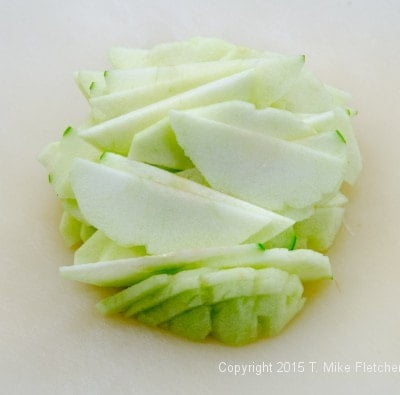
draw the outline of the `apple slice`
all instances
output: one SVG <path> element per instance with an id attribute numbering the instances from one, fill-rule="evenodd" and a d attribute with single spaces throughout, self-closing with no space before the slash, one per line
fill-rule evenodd
<path id="1" fill-rule="evenodd" d="M 150 50 L 138 49 L 134 49 L 119 47 L 114 48 L 110 51 L 109 58 L 114 68 L 121 69 L 140 67 L 177 65 L 187 63 L 211 61 L 219 60 L 223 58 L 233 58 L 253 56 L 260 53 L 253 50 L 241 48 L 220 39 L 204 37 L 196 37 L 186 41 L 179 41 L 161 44 L 157 45 Z"/>
<path id="2" fill-rule="evenodd" d="M 108 238 L 105 234 L 98 230 L 94 234 L 93 233 L 75 253 L 74 258 L 74 264 L 80 264 L 93 263 L 101 261 L 110 261 L 138 257 L 146 255 L 144 247 L 136 246 L 138 247 L 124 247 L 120 246 Z"/>
<path id="3" fill-rule="evenodd" d="M 164 118 L 153 125 L 136 134 L 133 139 L 128 156 L 132 159 L 146 163 L 173 169 L 187 169 L 193 167 L 193 165 L 189 158 L 186 157 L 183 150 L 178 144 L 174 133 L 172 129 L 168 118 Z"/>
<path id="4" fill-rule="evenodd" d="M 298 277 L 291 274 L 283 284 L 282 289 L 279 293 L 272 293 L 268 295 L 257 297 L 255 305 L 255 313 L 258 317 L 259 329 L 259 336 L 276 336 L 287 324 L 303 307 L 306 299 L 303 296 L 303 286 Z"/>
<path id="5" fill-rule="evenodd" d="M 83 138 L 92 143 L 105 150 L 122 154 L 128 154 L 132 139 L 136 133 L 152 125 L 160 120 L 167 115 L 169 110 L 173 108 L 186 109 L 221 101 L 234 99 L 251 100 L 253 93 L 254 70 L 248 70 L 210 83 L 168 98 L 145 107 L 104 122 L 81 131 L 80 134 Z"/>
<path id="6" fill-rule="evenodd" d="M 170 331 L 180 336 L 185 337 L 193 341 L 202 341 L 208 336 L 211 331 L 211 321 L 210 306 L 203 305 L 192 309 L 181 314 L 175 317 L 169 321 L 161 324 L 161 327 Z"/>
<path id="7" fill-rule="evenodd" d="M 89 225 L 82 223 L 81 225 L 80 234 L 80 238 L 84 244 L 96 231 L 97 230 L 93 227 Z"/>
<path id="8" fill-rule="evenodd" d="M 164 73 L 172 75 L 168 78 L 162 78 L 162 73 L 166 68 L 158 68 L 152 69 L 155 73 L 154 78 L 155 82 L 136 87 L 115 92 L 111 90 L 109 94 L 98 97 L 92 97 L 89 101 L 92 108 L 92 112 L 94 119 L 98 122 L 113 118 L 120 115 L 133 111 L 151 104 L 205 84 L 257 66 L 257 63 L 265 63 L 265 60 L 257 60 L 247 61 L 239 61 L 217 62 L 217 64 L 206 64 L 208 66 L 191 73 L 189 69 L 186 73 L 174 67 L 168 69 L 177 69 L 173 74 L 173 70 L 169 73 Z M 107 83 L 111 77 L 107 76 Z"/>
<path id="9" fill-rule="evenodd" d="M 224 202 L 230 205 L 233 205 L 247 212 L 252 212 L 255 216 L 264 215 L 266 211 L 248 203 L 218 192 L 178 176 L 164 170 L 122 157 L 122 156 L 110 153 L 107 153 L 102 156 L 101 163 L 108 166 L 134 175 L 139 177 L 143 177 L 158 183 L 203 197 L 218 202 Z M 277 214 L 270 212 L 274 220 L 269 226 L 264 228 L 259 232 L 251 236 L 246 242 L 258 242 L 261 240 L 268 240 L 281 232 L 289 226 L 289 222 L 293 224 L 293 221 L 284 217 L 275 215 Z"/>
<path id="10" fill-rule="evenodd" d="M 190 168 L 185 170 L 177 172 L 176 175 L 180 176 L 197 183 L 205 186 L 209 187 L 209 185 L 201 173 L 195 168 Z"/>
<path id="11" fill-rule="evenodd" d="M 310 114 L 303 114 L 302 116 L 304 121 L 320 133 L 339 130 L 346 142 L 347 150 L 348 165 L 346 170 L 345 179 L 350 185 L 354 185 L 362 169 L 362 160 L 357 141 L 354 133 L 352 127 L 349 114 L 343 109 L 338 107 L 330 111 L 324 113 L 312 115 Z"/>
<path id="12" fill-rule="evenodd" d="M 188 156 L 213 188 L 220 191 L 268 209 L 280 211 L 287 207 L 298 208 L 304 208 L 314 204 L 326 196 L 336 194 L 343 180 L 345 162 L 330 155 L 327 155 L 302 145 L 239 129 L 217 122 L 198 117 L 186 112 L 170 111 L 170 117 L 172 126 L 178 141 Z"/>
<path id="13" fill-rule="evenodd" d="M 298 208 L 285 207 L 284 209 L 277 211 L 276 212 L 295 221 L 296 222 L 301 221 L 312 216 L 314 212 L 314 206 L 308 206 L 300 209 Z M 331 196 L 328 196 L 327 199 L 331 199 Z"/>
<path id="14" fill-rule="evenodd" d="M 330 110 L 335 107 L 336 103 L 332 94 L 319 80 L 316 76 L 307 70 L 303 69 L 296 81 L 292 85 L 291 89 L 280 98 L 277 102 L 273 104 L 274 107 L 281 108 L 296 113 L 318 113 Z"/>
<path id="15" fill-rule="evenodd" d="M 138 245 L 144 245 L 149 254 L 163 253 L 185 248 L 205 247 L 241 244 L 254 235 L 260 232 L 258 242 L 264 242 L 292 225 L 293 221 L 268 211 L 225 196 L 177 176 L 176 178 L 180 184 L 192 184 L 198 189 L 206 190 L 203 196 L 152 181 L 143 172 L 142 176 L 118 170 L 83 160 L 76 160 L 71 173 L 72 184 L 80 208 L 85 218 L 94 226 L 118 244 L 128 247 Z M 212 199 L 204 196 L 207 194 L 212 195 Z M 233 204 L 226 203 L 229 199 Z M 144 167 L 148 166 L 140 163 Z"/>
<path id="16" fill-rule="evenodd" d="M 96 305 L 97 309 L 104 314 L 109 314 L 121 312 L 125 310 L 134 303 L 139 300 L 144 299 L 156 294 L 159 290 L 164 289 L 171 283 L 172 277 L 166 274 L 158 274 L 160 275 L 155 275 L 137 284 L 133 287 L 128 288 L 114 295 L 103 300 Z"/>
<path id="17" fill-rule="evenodd" d="M 201 275 L 212 270 L 208 268 L 202 268 L 198 269 L 190 270 L 180 272 L 171 276 L 171 280 L 166 287 L 150 297 L 140 299 L 130 305 L 124 315 L 128 317 L 137 315 L 139 320 L 149 325 L 157 325 L 156 319 L 157 313 L 154 317 L 150 314 L 147 319 L 139 314 L 140 313 L 159 305 L 163 305 L 161 314 L 167 315 L 169 318 L 189 309 L 202 305 L 200 285 L 200 279 Z M 127 289 L 136 288 L 139 284 Z M 117 294 L 110 297 L 117 297 Z"/>
<path id="18" fill-rule="evenodd" d="M 61 235 L 68 247 L 72 248 L 75 247 L 81 243 L 81 236 L 80 238 L 81 225 L 83 224 L 66 212 L 63 212 L 59 228 Z"/>
<path id="19" fill-rule="evenodd" d="M 76 158 L 83 158 L 94 161 L 99 159 L 101 152 L 96 148 L 79 137 L 75 131 L 69 126 L 64 132 L 63 136 L 60 142 L 50 144 L 38 157 L 40 164 L 41 162 L 49 172 L 49 181 L 59 198 L 74 198 L 74 194 L 71 187 L 69 175 L 73 159 Z"/>
<path id="20" fill-rule="evenodd" d="M 106 94 L 108 90 L 105 78 L 106 72 L 102 72 L 85 70 L 75 73 L 75 79 L 77 84 L 84 96 L 88 99 L 88 98 L 100 96 Z"/>
<path id="21" fill-rule="evenodd" d="M 322 252 L 327 250 L 332 245 L 337 234 L 342 224 L 344 212 L 344 207 L 320 207 L 315 209 L 314 215 L 303 221 L 296 223 L 294 226 L 295 231 L 298 238 L 298 245 L 302 248 L 308 248 Z"/>
<path id="22" fill-rule="evenodd" d="M 289 251 L 285 249 L 276 249 L 266 250 L 264 246 L 257 244 L 250 244 L 231 247 L 209 248 L 180 251 L 157 256 L 146 256 L 135 258 L 96 263 L 92 265 L 77 265 L 60 267 L 60 272 L 65 278 L 104 287 L 120 287 L 132 285 L 157 273 L 170 273 L 202 267 L 207 267 L 221 269 L 237 267 L 246 267 L 261 268 L 274 267 L 298 275 L 302 281 L 312 281 L 327 278 L 332 278 L 331 268 L 329 258 L 311 250 L 299 250 Z"/>
<path id="23" fill-rule="evenodd" d="M 177 79 L 190 79 L 197 78 L 201 76 L 211 76 L 215 75 L 219 78 L 254 67 L 259 62 L 266 58 L 260 58 L 258 59 L 246 59 L 189 63 L 172 66 L 150 67 L 145 67 L 121 70 L 110 70 L 105 73 L 105 80 L 107 87 L 107 92 L 112 93 L 119 92 L 160 83 L 174 81 Z M 104 73 L 99 73 L 94 75 L 98 77 Z"/>
<path id="24" fill-rule="evenodd" d="M 89 224 L 83 216 L 83 215 L 80 210 L 77 202 L 75 198 L 72 198 L 68 199 L 61 199 L 61 203 L 64 210 L 65 211 L 82 223 L 86 225 L 90 225 Z"/>
<path id="25" fill-rule="evenodd" d="M 347 163 L 347 157 L 348 153 L 347 144 L 345 139 L 343 135 L 339 130 L 329 131 L 331 132 L 321 133 L 304 139 L 296 140 L 296 143 L 301 144 L 308 147 L 313 149 L 335 157 L 344 162 Z"/>
<path id="26" fill-rule="evenodd" d="M 302 121 L 300 117 L 288 111 L 269 107 L 262 109 L 256 109 L 254 105 L 250 103 L 241 101 L 229 101 L 227 102 L 219 103 L 191 110 L 189 112 L 198 116 L 250 131 L 259 133 L 289 141 L 301 139 L 317 135 L 316 131 L 309 125 Z"/>
<path id="27" fill-rule="evenodd" d="M 198 87 L 147 106 L 96 125 L 80 132 L 81 136 L 88 141 L 105 150 L 127 155 L 134 135 L 165 117 L 170 109 L 188 109 L 228 100 L 240 100 L 253 102 L 258 106 L 264 106 L 282 96 L 299 73 L 304 63 L 304 57 L 284 57 L 282 58 L 273 58 L 266 60 L 254 69 L 244 71 Z"/>
<path id="28" fill-rule="evenodd" d="M 293 227 L 291 227 L 284 231 L 279 234 L 272 239 L 267 242 L 263 244 L 266 249 L 281 248 L 285 248 L 289 250 L 293 250 L 295 247 L 297 238 L 295 233 Z"/>
<path id="29" fill-rule="evenodd" d="M 213 337 L 224 343 L 234 346 L 238 346 L 246 344 L 256 340 L 258 336 L 258 323 L 257 316 L 254 311 L 256 297 L 243 297 L 220 303 L 219 305 L 213 306 L 212 333 Z"/>
<path id="30" fill-rule="evenodd" d="M 342 193 L 340 192 L 333 197 L 329 199 L 321 201 L 317 204 L 317 207 L 340 207 L 345 206 L 348 202 L 348 198 Z"/>
<path id="31" fill-rule="evenodd" d="M 189 110 L 193 114 L 240 128 L 287 140 L 295 140 L 316 135 L 315 130 L 304 122 L 297 116 L 287 111 L 270 108 L 266 108 L 258 111 L 253 104 L 241 101 L 229 101 Z M 165 118 L 148 128 L 140 132 L 134 136 L 129 154 L 130 158 L 151 164 L 176 169 L 186 169 L 191 163 L 185 155 L 181 147 L 177 144 L 176 139 L 168 118 Z"/>

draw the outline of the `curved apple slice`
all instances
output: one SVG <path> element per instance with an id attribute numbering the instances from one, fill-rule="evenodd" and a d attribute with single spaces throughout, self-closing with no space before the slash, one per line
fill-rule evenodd
<path id="1" fill-rule="evenodd" d="M 313 205 L 325 197 L 337 193 L 344 177 L 345 161 L 299 144 L 236 128 L 217 122 L 198 117 L 188 112 L 170 111 L 171 124 L 177 137 L 177 141 L 210 185 L 217 190 L 271 210 L 278 211 L 284 210 L 287 206 L 295 208 L 303 208 Z"/>
<path id="2" fill-rule="evenodd" d="M 180 177 L 176 176 L 180 184 L 189 183 L 195 185 L 197 189 L 206 189 L 208 194 L 213 194 L 210 198 L 172 187 L 150 179 L 143 172 L 142 176 L 134 173 L 118 170 L 102 165 L 83 160 L 76 160 L 71 173 L 71 180 L 78 204 L 84 216 L 93 226 L 102 231 L 111 239 L 123 246 L 145 245 L 149 254 L 163 253 L 186 248 L 206 247 L 241 244 L 257 233 L 259 242 L 263 242 L 292 225 L 293 221 L 271 212 L 240 201 L 236 204 L 229 204 L 224 195 Z"/>

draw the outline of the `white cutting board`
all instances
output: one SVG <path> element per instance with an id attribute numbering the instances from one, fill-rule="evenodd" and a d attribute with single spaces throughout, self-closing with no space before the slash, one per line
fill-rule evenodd
<path id="1" fill-rule="evenodd" d="M 95 1 L 24 1 L 2 2 L 0 17 L 1 54 L 0 65 L 0 105 L 1 239 L 0 312 L 0 394 L 224 394 L 293 393 L 358 394 L 395 394 L 400 374 L 354 373 L 355 361 L 400 363 L 400 269 L 399 254 L 400 154 L 400 76 L 400 3 L 396 1 L 208 1 L 99 0 Z M 47 175 L 35 160 L 36 153 L 49 141 L 56 140 L 67 125 L 78 125 L 89 108 L 73 83 L 72 73 L 79 69 L 107 69 L 106 52 L 113 45 L 148 46 L 163 41 L 188 38 L 197 35 L 218 36 L 244 45 L 294 54 L 306 53 L 309 66 L 326 82 L 353 93 L 353 105 L 360 111 L 355 123 L 365 164 L 361 178 L 351 193 L 344 226 L 330 254 L 336 280 L 319 287 L 302 312 L 279 337 L 240 348 L 230 348 L 214 343 L 194 344 L 163 332 L 149 329 L 129 320 L 101 317 L 93 306 L 104 294 L 97 289 L 63 280 L 58 276 L 58 266 L 72 263 L 72 254 L 63 244 L 57 230 L 61 209 L 47 182 Z M 219 362 L 247 364 L 279 361 L 306 362 L 306 373 L 286 373 L 268 373 L 237 376 L 219 371 Z M 321 371 L 323 361 L 351 364 L 352 373 L 325 373 Z M 312 373 L 309 362 L 317 361 L 318 372 Z"/>

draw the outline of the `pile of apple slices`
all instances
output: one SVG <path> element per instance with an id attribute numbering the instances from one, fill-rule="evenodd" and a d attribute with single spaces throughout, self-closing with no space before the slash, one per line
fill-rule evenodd
<path id="1" fill-rule="evenodd" d="M 158 45 L 151 50 L 115 48 L 109 53 L 113 69 L 102 72 L 84 71 L 77 73 L 76 80 L 91 107 L 89 119 L 79 128 L 67 127 L 60 141 L 48 145 L 38 158 L 49 172 L 49 181 L 64 207 L 60 230 L 68 246 L 75 249 L 74 265 L 61 268 L 61 274 L 67 278 L 103 287 L 122 287 L 119 292 L 99 302 L 97 307 L 104 314 L 124 313 L 149 325 L 161 327 L 198 342 L 210 335 L 227 344 L 240 345 L 279 333 L 304 305 L 303 286 L 305 282 L 332 278 L 330 260 L 322 254 L 331 246 L 341 225 L 347 198 L 341 191 L 343 183 L 354 184 L 362 167 L 360 154 L 351 124 L 355 112 L 347 107 L 348 94 L 324 84 L 303 68 L 305 56 L 289 56 L 239 47 L 218 39 L 196 38 L 191 40 Z"/>

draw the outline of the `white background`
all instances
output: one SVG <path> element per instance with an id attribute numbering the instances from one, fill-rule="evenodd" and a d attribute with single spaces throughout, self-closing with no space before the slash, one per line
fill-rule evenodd
<path id="1" fill-rule="evenodd" d="M 256 361 L 386 361 L 400 363 L 399 209 L 400 195 L 399 168 L 400 120 L 400 1 L 256 1 L 180 0 L 170 1 L 108 0 L 86 1 L 1 1 L 0 24 L 0 172 L 1 176 L 0 213 L 0 392 L 6 394 L 192 394 L 291 393 L 358 394 L 395 393 L 400 375 L 382 374 L 350 375 L 296 374 L 235 377 L 218 373 L 218 362 L 249 363 Z M 287 53 L 306 54 L 308 65 L 326 82 L 353 93 L 353 105 L 360 111 L 355 123 L 365 163 L 363 174 L 353 191 L 346 215 L 347 229 L 343 228 L 331 253 L 336 281 L 319 287 L 301 314 L 279 337 L 236 349 L 213 343 L 195 344 L 120 318 L 102 318 L 93 307 L 104 293 L 94 288 L 68 282 L 58 277 L 58 267 L 72 262 L 72 253 L 65 248 L 57 231 L 60 208 L 47 183 L 47 175 L 36 161 L 36 155 L 45 144 L 58 138 L 67 125 L 78 125 L 89 109 L 74 84 L 72 75 L 75 70 L 91 68 L 102 70 L 107 68 L 106 51 L 114 45 L 145 47 L 164 41 L 189 38 L 196 35 L 216 36 L 244 45 Z"/>

